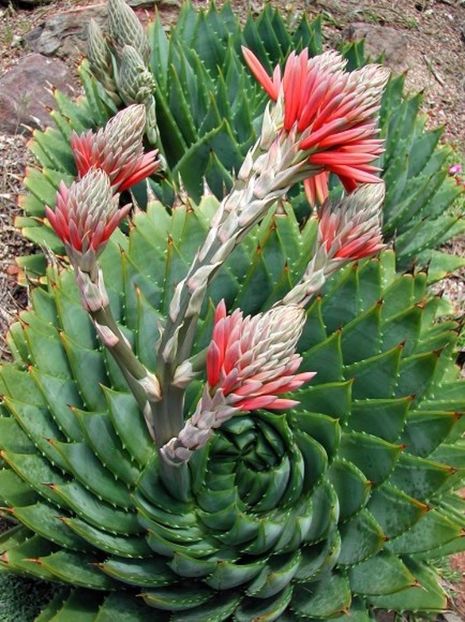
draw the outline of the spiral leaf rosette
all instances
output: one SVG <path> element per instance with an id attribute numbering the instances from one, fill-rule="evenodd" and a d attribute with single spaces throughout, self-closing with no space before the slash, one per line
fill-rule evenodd
<path id="1" fill-rule="evenodd" d="M 297 349 L 302 357 L 301 372 L 317 371 L 311 382 L 290 395 L 300 403 L 285 413 L 258 411 L 236 415 L 217 430 L 205 447 L 194 453 L 189 463 L 191 486 L 188 500 L 178 501 L 161 481 L 158 456 L 137 404 L 115 362 L 100 345 L 88 315 L 82 310 L 72 271 L 48 271 L 48 286 L 32 291 L 32 305 L 11 328 L 9 342 L 15 360 L 1 369 L 0 468 L 0 498 L 4 513 L 19 524 L 0 537 L 1 569 L 73 586 L 69 599 L 55 598 L 38 620 L 149 621 L 279 621 L 337 619 L 368 620 L 370 608 L 440 611 L 447 601 L 430 561 L 465 548 L 463 529 L 464 502 L 454 492 L 460 485 L 465 465 L 464 429 L 465 391 L 451 357 L 458 329 L 454 321 L 436 321 L 441 299 L 428 296 L 425 273 L 396 275 L 394 253 L 385 251 L 380 257 L 350 265 L 333 277 L 308 309 L 305 327 Z M 176 284 L 183 278 L 219 204 L 209 195 L 197 205 L 188 202 L 169 213 L 159 202 L 150 202 L 146 213 L 137 213 L 128 237 L 116 231 L 100 258 L 114 318 L 146 369 L 155 370 L 155 344 L 166 317 Z M 285 206 L 254 228 L 220 271 L 208 290 L 209 303 L 203 306 L 195 351 L 203 350 L 211 340 L 215 304 L 224 299 L 228 309 L 241 308 L 246 315 L 267 310 L 298 281 L 306 267 L 316 234 L 316 222 L 310 219 L 301 232 L 292 209 Z M 188 387 L 185 417 L 192 413 L 204 387 L 200 377 Z"/>

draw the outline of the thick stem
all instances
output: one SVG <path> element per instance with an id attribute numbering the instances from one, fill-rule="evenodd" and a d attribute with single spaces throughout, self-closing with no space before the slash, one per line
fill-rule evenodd
<path id="1" fill-rule="evenodd" d="M 171 365 L 161 361 L 158 370 L 162 388 L 162 398 L 159 402 L 151 404 L 151 424 L 156 430 L 156 443 L 159 450 L 172 438 L 177 436 L 184 423 L 184 402 L 185 390 L 174 386 L 170 380 L 174 374 Z M 190 493 L 190 476 L 187 464 L 175 465 L 166 461 L 162 453 L 160 453 L 160 476 L 170 494 L 182 501 L 188 500 Z"/>
<path id="2" fill-rule="evenodd" d="M 161 362 L 159 369 L 159 376 L 163 392 L 161 401 L 151 403 L 152 417 L 152 423 L 156 430 L 157 434 L 156 444 L 158 448 L 162 447 L 165 443 L 178 433 L 184 423 L 184 390 L 173 385 L 171 379 L 173 375 L 173 371 L 170 365 Z"/>

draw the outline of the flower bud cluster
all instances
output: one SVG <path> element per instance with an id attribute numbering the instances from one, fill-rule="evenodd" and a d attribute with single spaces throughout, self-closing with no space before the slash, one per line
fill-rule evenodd
<path id="1" fill-rule="evenodd" d="M 72 134 L 71 139 L 71 145 L 80 177 L 84 176 L 93 166 L 106 172 L 115 191 L 122 192 L 149 176 L 158 170 L 160 164 L 157 158 L 157 151 L 144 152 L 143 139 L 146 122 L 146 113 L 143 105 L 131 105 L 117 114 L 108 122 L 106 126 L 95 133 L 90 130 L 82 135 Z"/>
<path id="2" fill-rule="evenodd" d="M 224 302 L 217 306 L 213 334 L 207 355 L 207 384 L 193 416 L 188 420 L 178 436 L 170 440 L 162 449 L 163 455 L 173 463 L 187 462 L 193 451 L 206 444 L 213 431 L 236 414 L 264 408 L 271 410 L 281 410 L 294 407 L 298 402 L 292 399 L 279 397 L 298 388 L 313 378 L 314 372 L 297 372 L 302 360 L 295 350 L 306 320 L 303 308 L 292 305 L 279 305 L 265 313 L 247 317 L 238 309 L 228 316 Z"/>
<path id="3" fill-rule="evenodd" d="M 346 263 L 372 256 L 384 248 L 382 233 L 382 206 L 385 194 L 384 182 L 374 184 L 364 184 L 333 206 L 328 199 L 317 211 L 318 221 L 318 237 L 315 251 L 300 282 L 290 290 L 282 301 L 287 304 L 306 305 L 316 292 L 320 290 L 329 276 Z"/>
<path id="4" fill-rule="evenodd" d="M 68 188 L 62 183 L 58 190 L 55 210 L 46 207 L 46 216 L 57 234 L 64 243 L 66 251 L 73 264 L 86 272 L 92 273 L 96 265 L 96 260 L 114 230 L 130 211 L 130 205 L 119 208 L 119 192 L 123 191 L 155 172 L 159 166 L 156 150 L 144 155 L 143 140 L 145 124 L 145 108 L 141 105 L 133 105 L 120 112 L 111 119 L 104 128 L 95 133 L 89 131 L 80 136 L 74 133 L 71 137 L 71 144 L 80 178 Z"/>
<path id="5" fill-rule="evenodd" d="M 104 171 L 93 168 L 78 181 L 72 183 L 68 189 L 62 182 L 59 188 L 55 210 L 46 207 L 46 216 L 57 234 L 63 242 L 67 253 L 72 263 L 81 270 L 90 272 L 96 264 L 96 260 L 114 230 L 128 213 L 130 209 L 130 204 L 119 209 L 119 196 L 113 194 L 109 177 Z"/>
<path id="6" fill-rule="evenodd" d="M 125 45 L 122 50 L 121 55 L 121 62 L 118 75 L 118 83 L 122 97 L 126 104 L 141 103 L 145 103 L 146 99 L 153 94 L 155 87 L 154 79 L 151 72 L 146 66 L 142 57 L 135 47 L 131 45 Z"/>
<path id="7" fill-rule="evenodd" d="M 103 84 L 104 88 L 116 105 L 121 104 L 121 99 L 118 93 L 118 89 L 113 71 L 112 58 L 111 51 L 105 36 L 98 23 L 95 19 L 90 19 L 87 30 L 87 37 L 88 59 L 95 77 Z"/>
<path id="8" fill-rule="evenodd" d="M 124 0 L 108 0 L 108 26 L 110 39 L 119 52 L 127 45 L 132 45 L 138 52 L 146 63 L 150 56 L 150 46 L 144 29 L 136 15 Z"/>
<path id="9" fill-rule="evenodd" d="M 316 176 L 314 171 L 306 182 L 306 192 L 311 203 L 322 202 L 327 198 L 329 173 L 336 174 L 346 189 L 351 192 L 359 183 L 376 183 L 378 168 L 372 164 L 383 151 L 383 142 L 377 136 L 377 116 L 380 106 L 382 93 L 389 77 L 389 71 L 380 65 L 368 65 L 359 70 L 350 72 L 345 71 L 347 61 L 337 52 L 327 52 L 309 59 L 307 49 L 296 55 L 293 51 L 288 58 L 282 78 L 280 67 L 276 67 L 271 78 L 255 55 L 248 48 L 243 48 L 244 57 L 255 77 L 275 103 L 282 115 L 282 132 L 287 133 L 295 131 L 299 137 L 299 148 L 306 152 L 309 164 L 319 169 Z"/>
<path id="10" fill-rule="evenodd" d="M 97 79 L 104 85 L 105 89 L 118 107 L 123 103 L 127 106 L 136 103 L 144 104 L 146 111 L 146 134 L 150 144 L 156 144 L 158 140 L 158 132 L 156 118 L 156 109 L 154 96 L 155 82 L 149 67 L 150 51 L 150 46 L 144 29 L 138 18 L 124 0 L 109 0 L 108 7 L 107 35 L 105 35 L 95 22 L 91 23 L 88 30 L 89 40 L 89 58 L 91 70 Z"/>
<path id="11" fill-rule="evenodd" d="M 384 246 L 382 238 L 382 206 L 385 194 L 384 182 L 363 186 L 358 190 L 347 196 L 337 204 L 333 206 L 327 200 L 318 210 L 320 244 L 324 245 L 328 257 L 332 260 L 353 261 L 370 256 L 380 251 Z"/>

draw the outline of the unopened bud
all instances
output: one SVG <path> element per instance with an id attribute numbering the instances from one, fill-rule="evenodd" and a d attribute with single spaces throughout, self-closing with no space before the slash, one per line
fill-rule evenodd
<path id="1" fill-rule="evenodd" d="M 106 347 L 111 348 L 115 347 L 119 343 L 119 339 L 109 327 L 101 324 L 98 321 L 94 320 L 94 325 L 97 333 L 102 342 Z"/>
<path id="2" fill-rule="evenodd" d="M 98 78 L 111 70 L 111 53 L 104 34 L 101 29 L 98 23 L 95 19 L 90 19 L 87 30 L 88 38 L 88 58 L 93 72 L 98 74 Z"/>
<path id="3" fill-rule="evenodd" d="M 108 21 L 110 34 L 112 41 L 116 47 L 122 50 L 125 45 L 132 45 L 147 63 L 150 55 L 150 47 L 143 27 L 133 10 L 128 6 L 124 0 L 109 0 L 108 5 Z"/>
<path id="4" fill-rule="evenodd" d="M 186 388 L 190 383 L 198 374 L 198 372 L 194 372 L 191 362 L 187 360 L 177 367 L 173 379 L 173 385 L 182 388 Z"/>
<path id="5" fill-rule="evenodd" d="M 155 87 L 154 79 L 152 75 L 139 52 L 131 45 L 125 45 L 122 51 L 121 60 L 118 77 L 118 83 L 121 94 L 124 100 L 127 104 L 138 103 L 144 103 L 149 96 L 153 94 Z"/>
<path id="6" fill-rule="evenodd" d="M 152 373 L 148 373 L 144 378 L 138 380 L 139 385 L 142 387 L 146 394 L 148 399 L 153 402 L 154 401 L 159 401 L 161 398 L 161 391 L 160 384 L 156 375 Z"/>

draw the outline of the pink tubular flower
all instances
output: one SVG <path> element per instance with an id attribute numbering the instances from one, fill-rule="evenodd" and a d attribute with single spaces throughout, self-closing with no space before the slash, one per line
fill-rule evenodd
<path id="1" fill-rule="evenodd" d="M 454 176 L 460 174 L 462 171 L 462 167 L 460 163 L 456 163 L 456 164 L 451 165 L 448 170 L 449 175 Z"/>
<path id="2" fill-rule="evenodd" d="M 318 210 L 319 226 L 319 241 L 324 247 L 331 259 L 350 261 L 361 259 L 375 254 L 384 248 L 381 226 L 381 206 L 384 199 L 384 184 L 363 185 L 353 193 L 343 199 L 340 204 L 332 207 L 327 200 Z"/>
<path id="3" fill-rule="evenodd" d="M 73 183 L 68 189 L 62 182 L 58 190 L 55 211 L 46 206 L 46 216 L 59 238 L 64 242 L 67 252 L 71 259 L 85 270 L 88 263 L 92 264 L 95 259 L 102 250 L 112 233 L 129 211 L 132 206 L 128 205 L 122 208 L 118 208 L 119 195 L 113 195 L 108 175 L 102 171 L 97 169 L 91 169 L 82 179 Z"/>
<path id="4" fill-rule="evenodd" d="M 283 126 L 285 132 L 296 131 L 299 137 L 299 148 L 308 152 L 308 162 L 321 170 L 319 178 L 306 183 L 307 196 L 312 202 L 324 200 L 327 194 L 328 174 L 332 172 L 338 176 L 347 191 L 352 192 L 359 183 L 377 183 L 379 168 L 371 164 L 383 152 L 383 140 L 376 138 L 378 132 L 376 119 L 383 90 L 390 72 L 379 65 L 368 65 L 360 70 L 349 72 L 344 71 L 346 62 L 337 52 L 328 52 L 309 59 L 307 49 L 296 55 L 293 51 L 287 60 L 282 78 L 279 67 L 275 68 L 273 78 L 269 76 L 257 58 L 250 50 L 243 48 L 245 59 L 255 77 L 273 101 L 282 100 L 284 113 Z"/>
<path id="5" fill-rule="evenodd" d="M 313 378 L 314 372 L 296 373 L 301 363 L 301 356 L 295 352 L 297 342 L 300 337 L 305 321 L 305 314 L 303 309 L 294 305 L 278 306 L 263 314 L 244 317 L 241 310 L 235 310 L 231 315 L 227 315 L 224 300 L 217 306 L 212 340 L 207 352 L 207 376 L 209 392 L 212 397 L 220 391 L 227 405 L 244 412 L 262 408 L 277 410 L 291 408 L 297 404 L 296 400 L 279 398 L 279 395 L 296 389 Z"/>
<path id="6" fill-rule="evenodd" d="M 308 202 L 312 205 L 316 204 L 321 205 L 328 199 L 329 195 L 328 187 L 329 185 L 329 172 L 324 171 L 304 180 L 304 186 L 305 192 Z"/>
<path id="7" fill-rule="evenodd" d="M 71 144 L 79 176 L 83 177 L 91 168 L 99 168 L 106 172 L 110 179 L 112 187 L 118 192 L 122 192 L 146 178 L 158 170 L 160 164 L 157 158 L 158 151 L 154 151 L 144 154 L 143 145 L 143 138 L 146 120 L 145 109 L 143 105 L 131 105 L 114 116 L 104 128 L 95 133 L 90 130 L 81 135 L 73 133 L 71 137 Z"/>

